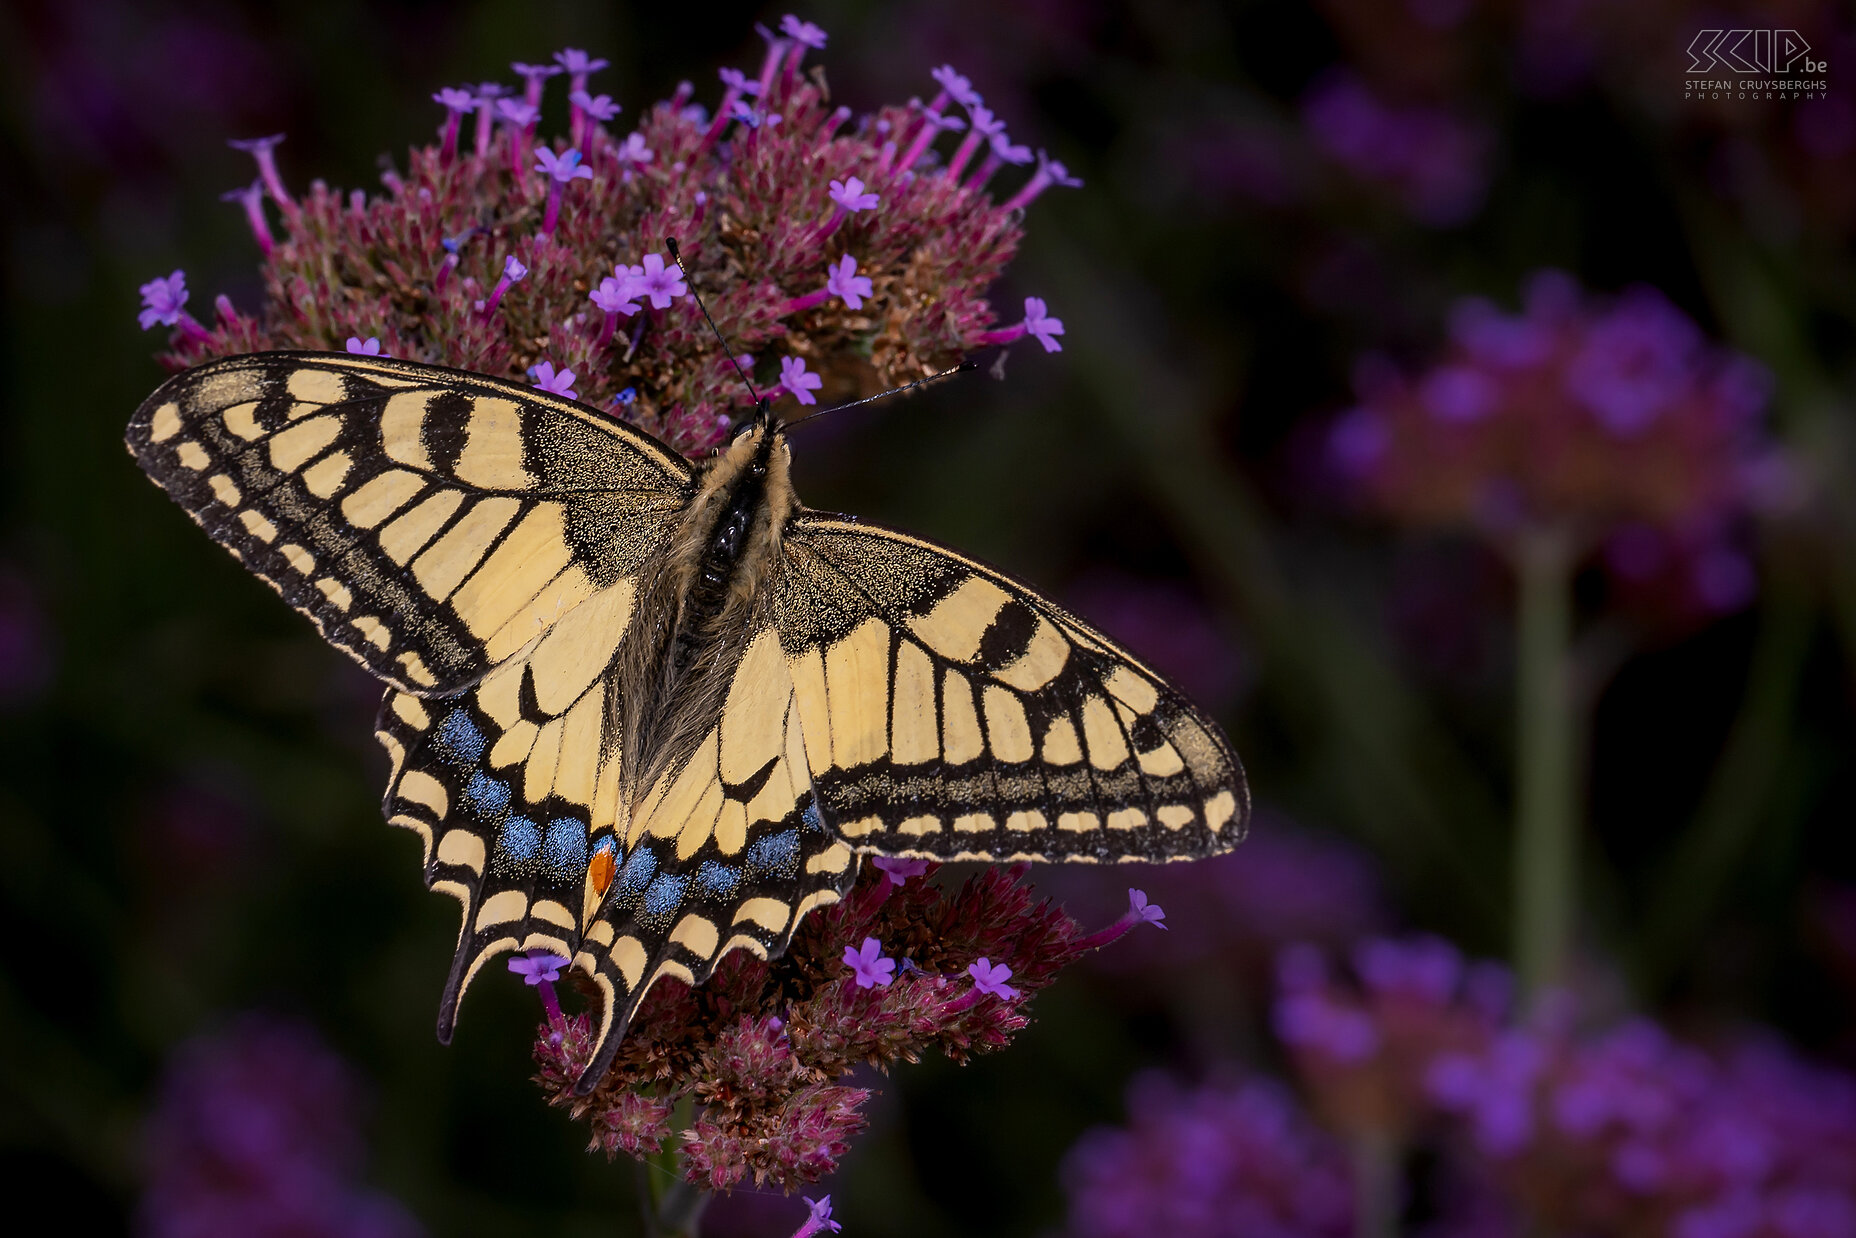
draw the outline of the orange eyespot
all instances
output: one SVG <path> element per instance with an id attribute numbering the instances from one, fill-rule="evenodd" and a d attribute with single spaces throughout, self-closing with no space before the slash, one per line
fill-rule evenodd
<path id="1" fill-rule="evenodd" d="M 616 864 L 613 849 L 603 848 L 595 853 L 589 864 L 588 877 L 596 896 L 603 897 L 612 883 L 615 874 Z"/>

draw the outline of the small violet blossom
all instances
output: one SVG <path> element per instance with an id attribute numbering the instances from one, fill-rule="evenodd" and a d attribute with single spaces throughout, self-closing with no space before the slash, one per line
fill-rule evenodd
<path id="1" fill-rule="evenodd" d="M 462 116 L 478 108 L 478 98 L 468 89 L 446 87 L 432 95 L 432 99 L 447 108 L 447 116 L 442 134 L 440 157 L 441 162 L 447 165 L 455 158 Z"/>
<path id="2" fill-rule="evenodd" d="M 723 67 L 718 74 L 719 78 L 729 90 L 751 96 L 758 96 L 762 89 L 758 81 L 748 78 L 740 71 L 731 67 Z"/>
<path id="3" fill-rule="evenodd" d="M 571 399 L 577 398 L 577 393 L 572 386 L 576 376 L 572 370 L 563 369 L 557 373 L 552 363 L 545 360 L 530 368 L 529 373 L 533 381 L 533 385 L 539 389 Z"/>
<path id="4" fill-rule="evenodd" d="M 184 270 L 177 269 L 167 277 L 156 279 L 139 286 L 143 307 L 137 318 L 142 330 L 149 330 L 157 324 L 178 327 L 183 334 L 204 336 L 205 332 L 183 309 L 190 294 L 186 288 Z"/>
<path id="5" fill-rule="evenodd" d="M 276 163 L 275 147 L 283 141 L 286 135 L 279 133 L 256 139 L 227 141 L 230 147 L 253 155 L 258 167 L 259 175 L 267 190 L 287 215 L 294 216 L 298 208 L 295 202 L 284 188 Z"/>
<path id="6" fill-rule="evenodd" d="M 261 180 L 254 180 L 251 185 L 243 189 L 232 190 L 221 195 L 221 201 L 237 202 L 243 207 L 250 227 L 262 254 L 268 257 L 273 250 L 274 240 L 264 214 L 262 202 L 265 191 Z"/>
<path id="7" fill-rule="evenodd" d="M 1165 912 L 1159 905 L 1150 903 L 1144 892 L 1137 888 L 1129 888 L 1129 909 L 1118 919 L 1102 929 L 1078 941 L 1078 949 L 1098 949 L 1118 939 L 1138 924 L 1151 924 L 1164 930 L 1167 926 L 1163 922 Z"/>
<path id="8" fill-rule="evenodd" d="M 810 393 L 822 387 L 823 380 L 821 375 L 807 371 L 805 360 L 795 355 L 781 358 L 781 378 L 780 385 L 800 403 L 806 405 L 816 404 L 816 398 Z"/>
<path id="9" fill-rule="evenodd" d="M 1007 1000 L 1013 1000 L 1020 996 L 1020 991 L 1005 983 L 1012 975 L 1012 968 L 1003 964 L 993 965 L 987 957 L 982 956 L 967 969 L 977 991 Z"/>
<path id="10" fill-rule="evenodd" d="M 349 336 L 346 341 L 346 351 L 351 354 L 359 355 L 388 357 L 392 354 L 384 352 L 380 340 L 376 337 L 368 337 L 365 341 L 355 336 Z"/>
<path id="11" fill-rule="evenodd" d="M 817 1200 L 805 1197 L 805 1201 L 809 1208 L 809 1215 L 794 1233 L 792 1238 L 812 1238 L 820 1233 L 841 1231 L 841 1224 L 832 1219 L 831 1196 L 828 1194 Z"/>
<path id="12" fill-rule="evenodd" d="M 1042 298 L 1026 297 L 1025 302 L 1025 318 L 1013 326 L 986 333 L 981 342 L 987 344 L 1008 344 L 1029 334 L 1035 337 L 1049 354 L 1063 350 L 1055 337 L 1066 333 L 1062 321 L 1049 315 L 1046 303 Z"/>
<path id="13" fill-rule="evenodd" d="M 947 63 L 932 70 L 931 76 L 941 87 L 945 95 L 969 109 L 973 109 L 981 104 L 982 96 L 972 88 L 970 80 Z M 930 105 L 937 108 L 941 105 L 938 101 Z"/>
<path id="14" fill-rule="evenodd" d="M 1041 149 L 1037 154 L 1039 167 L 1030 180 L 1003 205 L 1006 210 L 1022 210 L 1049 186 L 1082 187 L 1082 179 L 1070 176 L 1062 163 L 1050 159 Z"/>
<path id="15" fill-rule="evenodd" d="M 535 152 L 537 163 L 534 171 L 545 173 L 551 178 L 548 202 L 541 230 L 543 235 L 552 236 L 557 226 L 563 187 L 575 179 L 592 179 L 593 171 L 581 163 L 581 153 L 576 149 L 571 149 L 558 156 L 548 147 L 540 147 Z"/>
<path id="16" fill-rule="evenodd" d="M 669 307 L 674 299 L 688 294 L 688 287 L 675 270 L 668 268 L 662 255 L 653 253 L 643 256 L 641 267 L 636 273 L 636 281 L 631 295 L 649 297 L 653 308 L 662 309 Z"/>
<path id="17" fill-rule="evenodd" d="M 862 309 L 864 299 L 873 296 L 873 285 L 871 278 L 857 274 L 857 263 L 851 255 L 844 254 L 837 265 L 828 268 L 827 290 L 842 299 L 847 307 L 852 310 Z"/>
<path id="18" fill-rule="evenodd" d="M 528 268 L 510 254 L 506 259 L 504 271 L 482 308 L 482 314 L 486 321 L 493 316 L 498 306 L 510 285 L 523 279 L 528 273 Z"/>
<path id="19" fill-rule="evenodd" d="M 524 103 L 530 107 L 538 109 L 545 83 L 547 78 L 560 74 L 563 70 L 560 65 L 535 65 L 515 62 L 510 66 L 514 72 L 525 80 Z"/>
<path id="20" fill-rule="evenodd" d="M 821 50 L 825 48 L 828 36 L 822 28 L 808 21 L 804 21 L 791 14 L 783 16 L 780 27 L 783 33 L 798 43 L 816 50 Z"/>
<path id="21" fill-rule="evenodd" d="M 896 967 L 896 961 L 883 956 L 881 945 L 875 937 L 866 937 L 860 948 L 845 946 L 842 958 L 843 963 L 852 969 L 857 984 L 859 988 L 886 987 L 892 983 Z"/>
<path id="22" fill-rule="evenodd" d="M 867 190 L 863 181 L 855 176 L 841 181 L 835 179 L 830 182 L 829 197 L 841 210 L 852 212 L 873 209 L 878 205 L 878 195 Z"/>
<path id="23" fill-rule="evenodd" d="M 929 860 L 879 856 L 872 859 L 872 864 L 885 875 L 885 885 L 903 886 L 908 880 L 926 873 L 930 866 Z"/>

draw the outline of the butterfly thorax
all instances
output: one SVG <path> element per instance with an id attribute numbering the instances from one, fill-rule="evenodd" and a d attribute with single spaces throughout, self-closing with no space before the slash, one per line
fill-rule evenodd
<path id="1" fill-rule="evenodd" d="M 711 726 L 749 638 L 768 622 L 766 578 L 778 568 L 782 531 L 799 506 L 790 481 L 790 450 L 776 425 L 759 420 L 700 468 L 695 493 L 660 559 L 641 584 L 641 614 L 656 617 L 656 623 L 633 625 L 619 651 L 620 674 L 613 679 L 613 716 L 620 721 L 626 802 L 636 804 L 664 772 L 680 767 Z"/>

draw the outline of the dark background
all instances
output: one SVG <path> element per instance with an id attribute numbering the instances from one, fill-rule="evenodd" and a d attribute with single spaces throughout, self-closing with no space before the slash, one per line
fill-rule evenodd
<path id="1" fill-rule="evenodd" d="M 1828 52 L 1834 104 L 1856 66 L 1845 14 L 1795 3 L 1713 19 L 1679 2 L 1586 13 L 1525 4 L 922 3 L 813 5 L 833 92 L 858 111 L 934 89 L 927 72 L 947 60 L 968 74 L 1019 140 L 1047 148 L 1088 183 L 1037 200 L 999 305 L 1041 294 L 1068 326 L 1061 355 L 1016 349 L 1002 384 L 976 378 L 824 423 L 796 443 L 800 492 L 811 505 L 865 513 L 967 549 L 1067 599 L 1181 679 L 1230 727 L 1266 813 L 1258 829 L 1351 849 L 1385 894 L 1351 925 L 1429 928 L 1487 957 L 1506 954 L 1511 595 L 1503 565 L 1466 535 L 1398 533 L 1359 516 L 1311 462 L 1317 426 L 1349 401 L 1349 367 L 1368 348 L 1423 360 L 1454 297 L 1479 292 L 1511 307 L 1528 272 L 1557 265 L 1597 292 L 1652 283 L 1719 341 L 1758 356 L 1778 378 L 1771 424 L 1804 463 L 1812 500 L 1757 530 L 1761 596 L 1735 614 L 1638 623 L 1591 725 L 1582 937 L 1592 990 L 1694 1029 L 1769 1023 L 1814 1053 L 1851 1060 L 1851 1009 L 1827 919 L 1856 881 L 1850 642 L 1856 635 L 1856 561 L 1849 540 L 1851 158 L 1784 103 L 1715 109 L 1681 100 L 1682 50 L 1702 25 L 1796 26 Z M 428 139 L 441 114 L 429 94 L 574 45 L 613 61 L 595 83 L 635 114 L 687 77 L 713 102 L 716 66 L 759 64 L 753 25 L 785 11 L 740 5 L 11 3 L 0 12 L 5 437 L 0 442 L 0 1140 L 0 1181 L 57 1204 L 71 1233 L 129 1228 L 141 1189 L 141 1123 L 171 1047 L 253 1009 L 304 1020 L 347 1060 L 371 1096 L 366 1175 L 438 1234 L 632 1232 L 631 1171 L 582 1154 L 579 1133 L 527 1083 L 534 1000 L 513 983 L 482 983 L 449 1050 L 430 1033 L 456 910 L 419 888 L 413 839 L 380 827 L 373 686 L 149 487 L 120 447 L 127 414 L 163 377 L 135 320 L 137 284 L 182 266 L 201 315 L 217 292 L 257 304 L 256 255 L 240 212 L 218 199 L 252 173 L 224 140 L 283 130 L 286 179 L 376 188 L 377 156 Z M 1121 1116 L 1124 1082 L 1143 1064 L 1196 1071 L 1228 1058 L 1266 1067 L 1264 968 L 1189 964 L 1145 946 L 1143 972 L 1079 969 L 1037 1003 L 1037 1021 L 1010 1051 L 959 1070 L 935 1061 L 898 1072 L 833 1189 L 847 1234 L 1030 1233 L 1061 1221 L 1058 1160 L 1082 1129 Z M 1486 133 L 1470 205 L 1440 221 L 1322 159 L 1302 133 L 1299 100 L 1338 64 L 1393 99 L 1450 110 Z M 1097 923 L 1118 910 L 1115 884 L 1058 874 L 1055 884 Z M 1670 859 L 1702 827 L 1719 842 L 1675 889 Z M 1609 594 L 1583 579 L 1584 621 L 1606 619 Z M 754 1232 L 754 1207 L 735 1205 L 713 1227 Z M 789 1233 L 798 1205 L 769 1202 L 767 1224 Z"/>

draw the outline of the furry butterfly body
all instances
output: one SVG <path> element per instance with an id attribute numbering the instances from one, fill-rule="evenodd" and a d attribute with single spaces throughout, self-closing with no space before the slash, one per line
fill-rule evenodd
<path id="1" fill-rule="evenodd" d="M 459 899 L 464 917 L 438 1020 L 448 1040 L 464 990 L 486 961 L 517 948 L 558 951 L 591 976 L 606 1000 L 588 1087 L 603 1074 L 640 999 L 663 976 L 698 985 L 730 950 L 777 955 L 809 911 L 838 900 L 865 854 L 987 860 L 1168 860 L 1225 851 L 1242 837 L 1249 803 L 1241 767 L 1218 728 L 1142 662 L 1048 600 L 987 566 L 908 534 L 802 507 L 792 488 L 786 437 L 764 412 L 710 459 L 694 465 L 651 437 L 575 402 L 487 376 L 375 357 L 278 351 L 213 361 L 172 378 L 138 409 L 126 437 L 139 464 L 211 534 L 317 624 L 323 635 L 388 684 L 377 731 L 392 763 L 384 812 L 422 838 L 426 883 Z"/>

